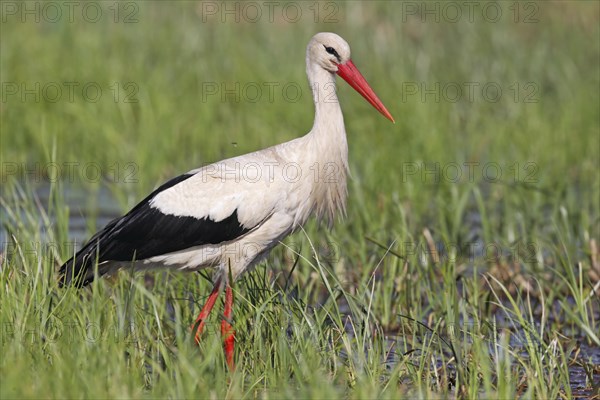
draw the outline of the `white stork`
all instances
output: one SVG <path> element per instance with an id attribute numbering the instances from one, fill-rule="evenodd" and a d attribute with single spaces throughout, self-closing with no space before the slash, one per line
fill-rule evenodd
<path id="1" fill-rule="evenodd" d="M 347 143 L 343 117 L 335 89 L 335 75 L 339 75 L 386 117 L 393 122 L 393 118 L 351 61 L 349 44 L 335 33 L 318 33 L 308 43 L 306 55 L 306 70 L 315 105 L 314 126 L 308 134 L 282 144 L 208 165 L 174 178 L 160 186 L 125 215 L 114 220 L 97 233 L 69 260 L 60 269 L 60 284 L 83 286 L 95 279 L 95 269 L 100 276 L 122 267 L 141 269 L 157 267 L 194 271 L 207 267 L 216 268 L 214 288 L 192 328 L 196 330 L 195 338 L 198 342 L 206 320 L 221 290 L 225 288 L 225 307 L 222 328 L 227 364 L 233 368 L 234 332 L 230 324 L 233 300 L 230 277 L 235 280 L 258 263 L 286 236 L 296 231 L 315 213 L 318 219 L 326 218 L 331 226 L 337 212 L 345 213 L 347 161 Z"/>

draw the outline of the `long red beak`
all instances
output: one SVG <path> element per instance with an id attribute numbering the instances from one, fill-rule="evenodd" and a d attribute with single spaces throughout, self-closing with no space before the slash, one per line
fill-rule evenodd
<path id="1" fill-rule="evenodd" d="M 338 75 L 342 78 L 359 93 L 374 107 L 389 120 L 395 123 L 394 119 L 380 100 L 371 88 L 360 72 L 350 59 L 346 63 L 338 65 Z"/>

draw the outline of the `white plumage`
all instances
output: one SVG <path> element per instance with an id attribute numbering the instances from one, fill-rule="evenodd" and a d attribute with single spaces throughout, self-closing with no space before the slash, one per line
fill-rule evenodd
<path id="1" fill-rule="evenodd" d="M 61 267 L 62 284 L 74 282 L 82 286 L 94 279 L 94 261 L 98 261 L 98 274 L 104 274 L 120 267 L 150 268 L 159 267 L 193 270 L 209 267 L 216 267 L 215 288 L 197 321 L 199 334 L 222 286 L 226 286 L 226 315 L 231 313 L 232 297 L 228 277 L 237 278 L 259 261 L 286 236 L 299 229 L 313 214 L 331 225 L 337 214 L 344 214 L 347 193 L 346 178 L 348 169 L 346 136 L 342 112 L 336 95 L 335 76 L 340 75 L 388 119 L 394 120 L 350 60 L 350 48 L 342 38 L 332 33 L 318 33 L 308 44 L 306 55 L 306 70 L 315 105 L 314 127 L 305 136 L 262 150 L 225 160 L 193 170 L 162 185 L 123 217 L 113 221 L 97 234 L 71 259 Z M 231 352 L 226 353 L 231 366 L 233 344 L 231 340 Z"/>

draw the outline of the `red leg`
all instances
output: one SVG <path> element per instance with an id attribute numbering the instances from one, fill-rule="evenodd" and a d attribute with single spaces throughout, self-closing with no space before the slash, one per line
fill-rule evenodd
<path id="1" fill-rule="evenodd" d="M 235 332 L 231 326 L 233 299 L 233 294 L 231 286 L 227 282 L 225 296 L 224 317 L 221 323 L 221 332 L 223 339 L 227 365 L 232 371 L 234 368 L 234 363 L 233 359 L 234 355 L 234 350 Z"/>
<path id="2" fill-rule="evenodd" d="M 200 341 L 200 336 L 205 325 L 206 320 L 213 308 L 217 298 L 220 293 L 221 285 L 221 281 L 217 280 L 212 291 L 207 300 L 195 322 L 190 329 L 194 330 L 197 326 L 195 337 L 195 341 L 198 345 Z"/>

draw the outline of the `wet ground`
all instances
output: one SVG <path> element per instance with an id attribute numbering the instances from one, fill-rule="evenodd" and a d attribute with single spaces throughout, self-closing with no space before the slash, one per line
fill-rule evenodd
<path id="1" fill-rule="evenodd" d="M 94 200 L 90 202 L 90 193 L 81 189 L 70 188 L 65 194 L 64 199 L 70 210 L 69 231 L 69 243 L 76 243 L 75 247 L 80 247 L 89 237 L 93 228 L 100 229 L 111 220 L 121 215 L 121 209 L 108 189 L 102 187 L 92 195 Z M 572 392 L 575 398 L 600 398 L 600 348 L 589 344 L 582 332 L 559 332 L 564 336 L 571 336 L 574 343 L 574 349 L 572 355 L 567 355 L 570 360 L 569 371 Z M 6 228 L 6 223 L 9 217 L 4 208 L 0 208 L 0 254 L 5 254 L 9 252 L 12 244 L 10 235 Z M 389 362 L 396 362 L 397 357 L 405 353 L 406 346 L 402 338 L 393 332 L 389 332 L 391 350 Z M 40 185 L 35 192 L 41 206 L 47 207 L 50 193 L 49 185 Z M 524 347 L 524 332 L 516 332 L 507 326 L 511 333 L 511 346 L 515 348 Z M 478 219 L 478 216 L 471 216 L 470 218 Z M 600 315 L 595 315 L 596 319 L 600 319 Z M 42 231 L 42 241 L 45 236 Z M 498 321 L 502 321 L 501 315 Z M 425 330 L 423 334 L 429 334 Z M 600 310 L 595 311 L 600 314 Z"/>
<path id="2" fill-rule="evenodd" d="M 64 200 L 69 209 L 69 238 L 67 243 L 52 243 L 53 246 L 59 246 L 64 250 L 69 250 L 73 247 L 80 247 L 90 236 L 90 230 L 94 228 L 100 229 L 113 219 L 121 215 L 121 209 L 116 200 L 108 189 L 102 186 L 96 191 L 92 192 L 79 188 L 70 188 L 64 194 Z M 4 207 L 0 207 L 0 252 L 4 252 L 13 245 L 6 224 L 9 217 Z M 37 197 L 37 203 L 47 211 L 50 200 L 50 185 L 41 185 L 34 190 Z M 43 227 L 43 223 L 40 219 L 40 235 L 43 241 L 51 241 Z M 22 215 L 23 221 L 28 217 Z"/>

